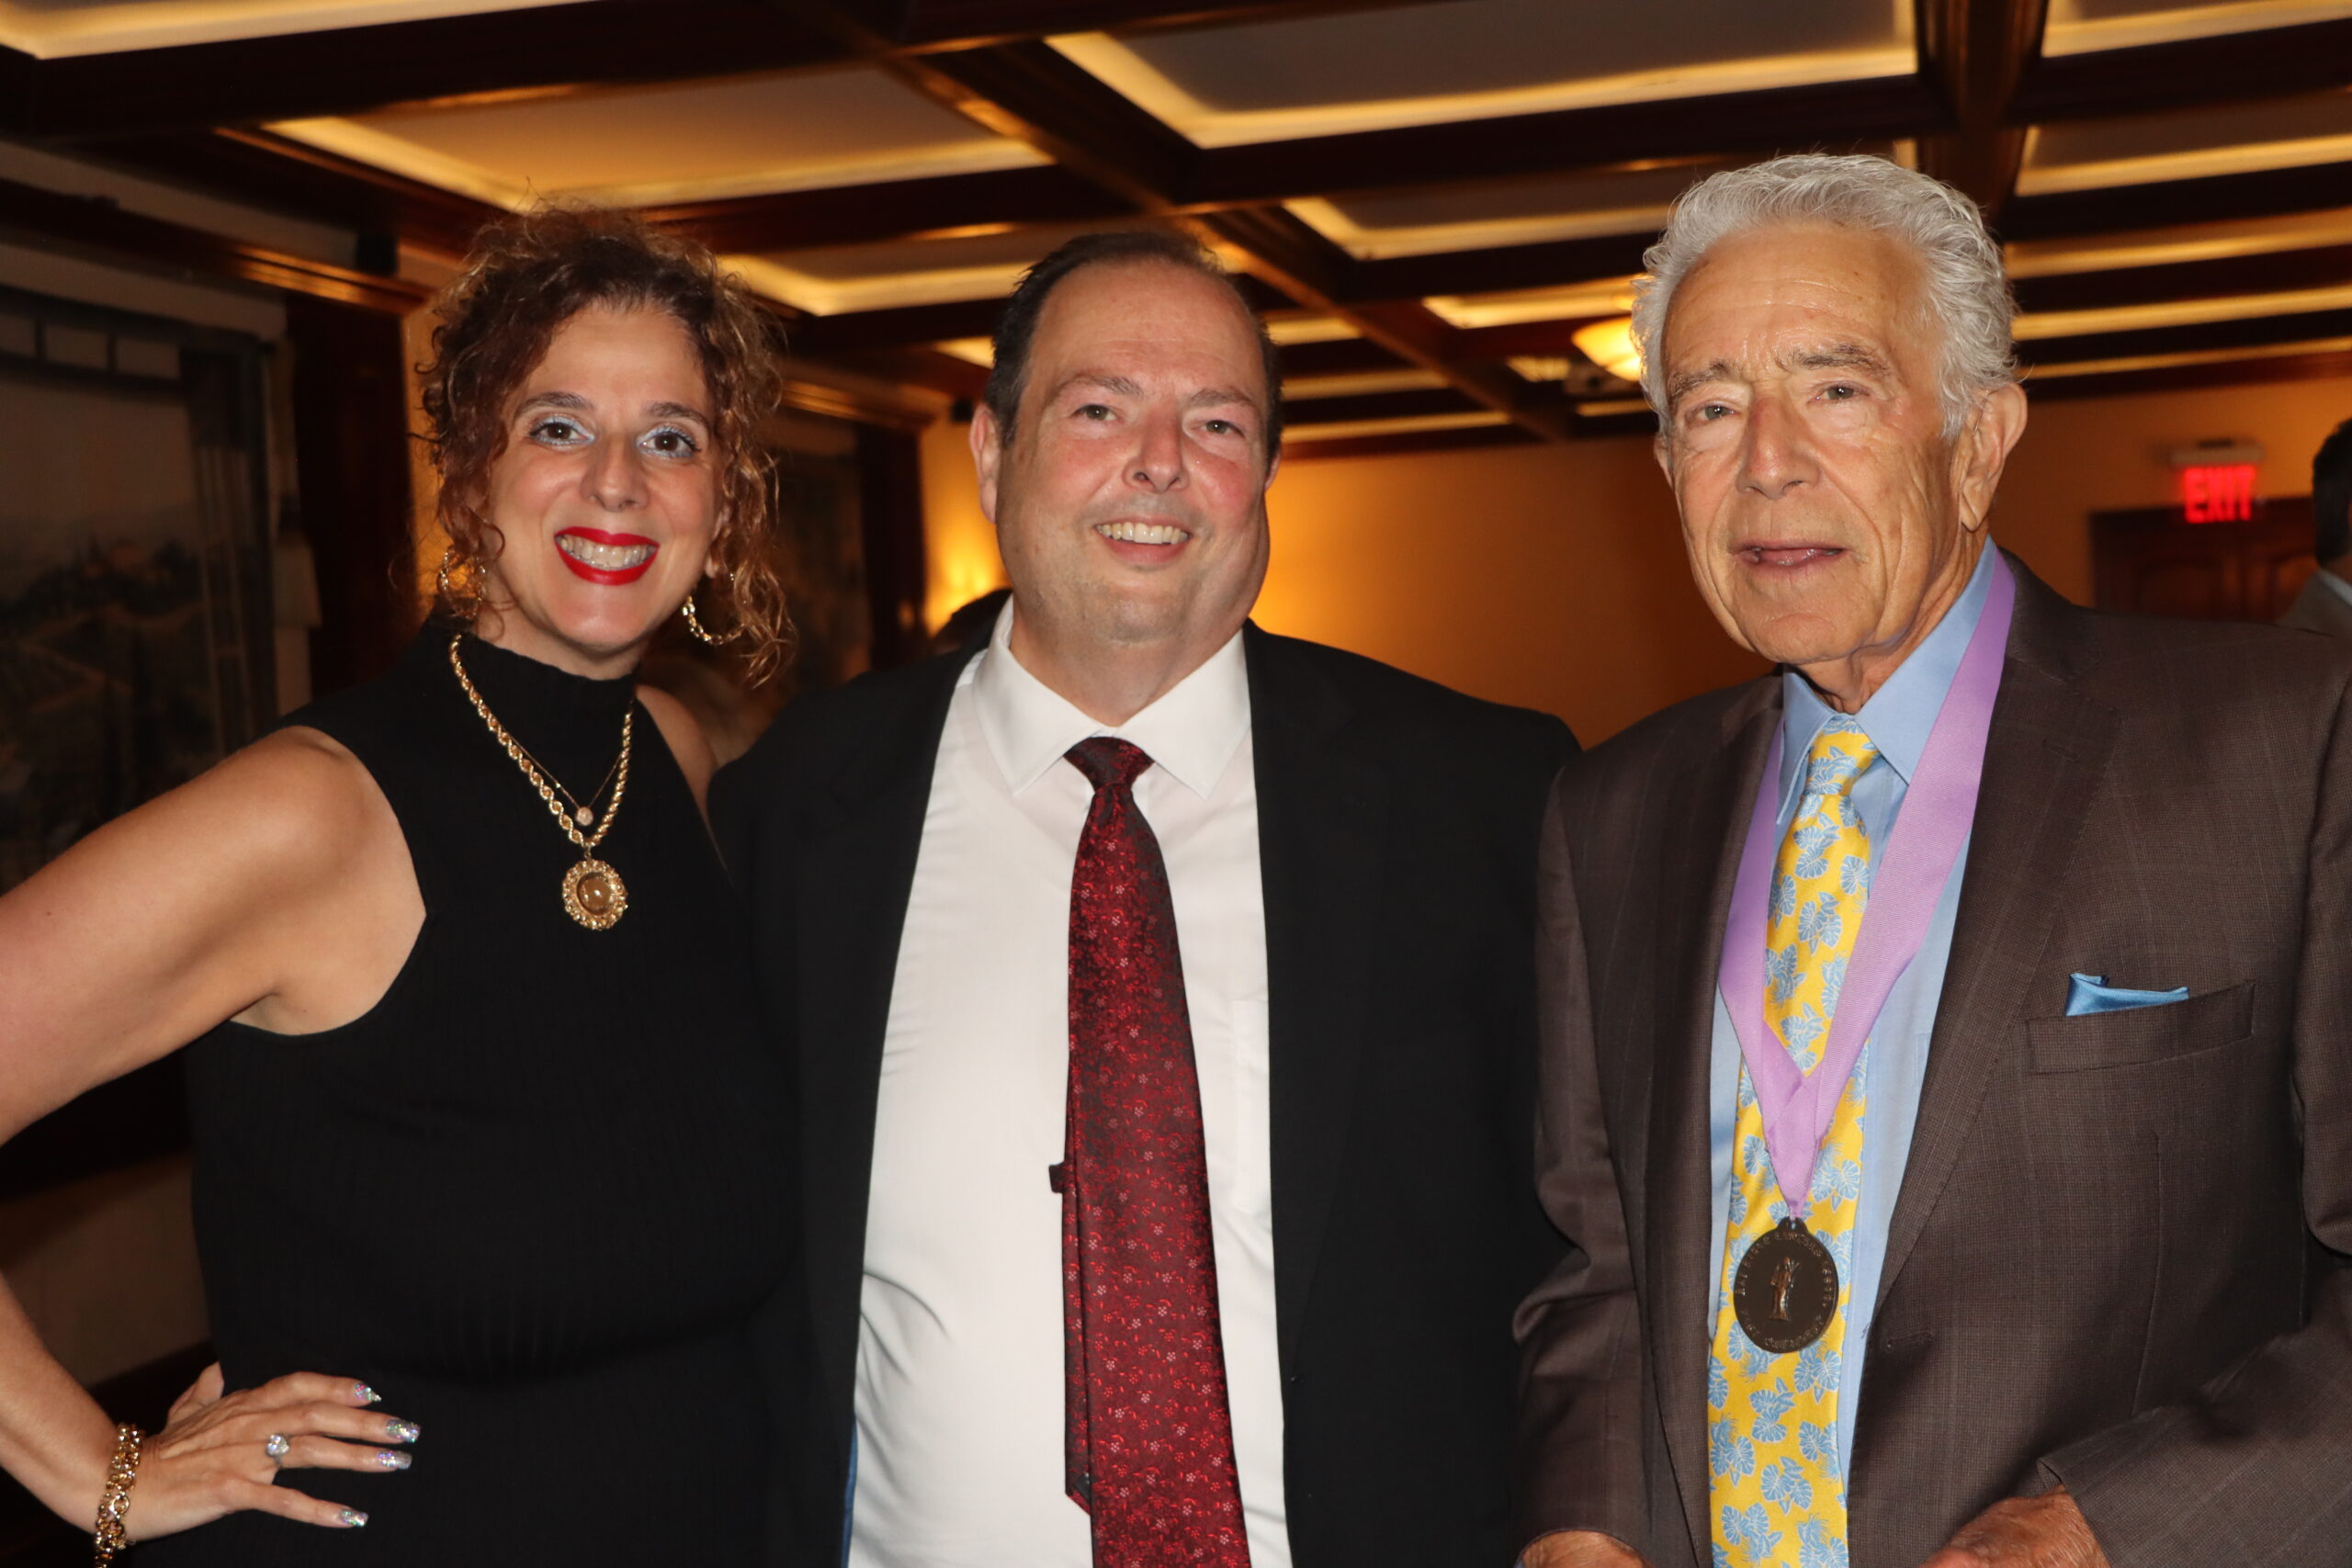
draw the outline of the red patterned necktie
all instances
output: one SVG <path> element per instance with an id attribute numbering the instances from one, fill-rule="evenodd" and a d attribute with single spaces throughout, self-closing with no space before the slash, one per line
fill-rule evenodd
<path id="1" fill-rule="evenodd" d="M 1069 1068 L 1065 1162 L 1051 1173 L 1063 1200 L 1066 1355 L 1066 1487 L 1090 1516 L 1094 1568 L 1248 1568 L 1249 1556 L 1236 1472 L 1220 1328 L 1199 1093 L 1172 903 L 1160 849 L 1131 791 L 1152 760 L 1129 742 L 1097 737 L 1070 749 L 1067 759 L 1091 781 L 1096 793 L 1079 844 L 1072 886 L 1069 944 Z"/>

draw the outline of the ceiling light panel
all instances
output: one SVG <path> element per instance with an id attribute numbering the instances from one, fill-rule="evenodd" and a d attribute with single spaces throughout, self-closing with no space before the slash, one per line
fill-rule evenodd
<path id="1" fill-rule="evenodd" d="M 346 118 L 279 122 L 278 133 L 414 178 L 512 208 L 546 196 L 627 206 L 701 199 L 1026 166 L 1044 160 L 1026 145 L 984 132 L 876 68 L 852 67 L 838 70 L 783 73 L 503 103 L 400 109 Z"/>
<path id="2" fill-rule="evenodd" d="M 2352 336 L 2276 344 L 2244 346 L 2080 361 L 2030 367 L 2026 377 L 2029 383 L 2072 377 L 2169 368 L 2199 365 L 2229 364 L 2323 354 L 2352 352 Z"/>
<path id="3" fill-rule="evenodd" d="M 2054 56 L 2171 42 L 2352 17 L 2352 0 L 2226 0 L 2222 3 L 2182 4 L 2173 0 L 2050 0 L 2042 50 L 2045 55 Z"/>
<path id="4" fill-rule="evenodd" d="M 2022 345 L 2037 340 L 2254 319 L 2352 308 L 2352 283 L 2337 287 L 2083 310 L 2019 314 L 2013 322 L 2013 335 Z"/>
<path id="5" fill-rule="evenodd" d="M 2239 257 L 2352 243 L 2352 208 L 2336 208 L 2310 213 L 2164 227 L 2067 239 L 2012 243 L 2006 247 L 2007 269 L 2013 279 Z"/>
<path id="6" fill-rule="evenodd" d="M 2323 164 L 2352 159 L 2352 88 L 2252 102 L 2036 127 L 2031 132 L 2016 190 L 2021 197 Z"/>
<path id="7" fill-rule="evenodd" d="M 1453 326 L 1469 329 L 1624 314 L 1632 307 L 1634 278 L 1622 277 L 1553 288 L 1512 291 L 1472 296 L 1433 297 L 1422 301 L 1430 310 Z"/>
<path id="8" fill-rule="evenodd" d="M 0 44 L 44 59 L 255 38 L 581 3 L 576 0 L 0 0 Z"/>
<path id="9" fill-rule="evenodd" d="M 1607 9 L 1548 0 L 1452 0 L 1446 3 L 1230 27 L 1170 30 L 1119 39 L 1099 32 L 1050 39 L 1065 55 L 1203 147 L 1209 147 L 1713 93 L 1905 74 L 1917 69 L 1909 0 L 1812 0 L 1804 6 L 1758 6 L 1749 0 L 1679 0 L 1676 6 Z"/>
<path id="10" fill-rule="evenodd" d="M 1328 198 L 1306 198 L 1286 203 L 1291 212 L 1359 259 L 1374 260 L 1608 235 L 1652 233 L 1662 227 L 1672 201 L 1690 186 L 1719 170 L 1737 166 L 1737 160 L 1663 160 L 1656 166 Z M 1858 143 L 1853 151 L 1890 155 L 1892 143 Z"/>

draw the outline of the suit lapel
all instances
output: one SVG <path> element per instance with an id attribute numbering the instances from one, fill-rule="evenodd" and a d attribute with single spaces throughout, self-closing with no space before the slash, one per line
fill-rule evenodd
<path id="1" fill-rule="evenodd" d="M 836 1429 L 846 1442 L 879 1077 L 900 938 L 912 886 L 939 746 L 956 680 L 967 660 L 941 659 L 896 714 L 877 715 L 867 745 L 845 760 L 831 783 L 831 820 L 820 820 L 801 842 L 792 869 L 795 926 L 799 934 L 799 1057 L 805 1171 L 804 1212 L 820 1388 Z"/>
<path id="2" fill-rule="evenodd" d="M 2049 891 L 2060 884 L 2087 818 L 2117 737 L 2118 715 L 2082 695 L 2075 685 L 2075 648 L 2068 623 L 2078 613 L 2011 558 L 2018 598 L 1999 694 L 1996 702 L 1944 988 L 1939 998 L 1909 1157 L 1888 1232 L 1880 1292 L 1883 1303 L 1969 1139 L 1993 1069 L 2028 1012 L 2030 989 L 2057 910 Z"/>
<path id="3" fill-rule="evenodd" d="M 1250 626 L 1244 635 L 1250 684 L 1270 994 L 1270 1119 L 1278 1333 L 1283 1364 L 1292 1362 L 1340 1174 L 1361 1052 L 1378 899 L 1385 868 L 1390 793 L 1385 781 L 1363 756 L 1346 747 L 1354 710 L 1345 694 L 1287 643 Z"/>
<path id="4" fill-rule="evenodd" d="M 1758 682 L 1724 715 L 1721 746 L 1674 782 L 1665 817 L 1670 848 L 1660 930 L 1661 976 L 1669 977 L 1657 1039 L 1659 1048 L 1645 1176 L 1648 1331 L 1654 1349 L 1654 1373 L 1668 1449 L 1698 1561 L 1710 1560 L 1705 1388 L 1709 1327 L 1703 1312 L 1721 1244 L 1712 1224 L 1710 1062 L 1724 933 L 1749 816 L 1781 711 L 1777 675 Z"/>

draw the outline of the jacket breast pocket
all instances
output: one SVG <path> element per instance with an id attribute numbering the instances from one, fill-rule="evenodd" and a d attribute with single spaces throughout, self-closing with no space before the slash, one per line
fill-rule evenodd
<path id="1" fill-rule="evenodd" d="M 2155 1063 L 2233 1044 L 2253 1035 L 2256 983 L 2249 981 L 2175 1002 L 2098 1013 L 2029 1021 L 2028 1029 L 2030 1070 L 2037 1074 L 2068 1073 Z"/>

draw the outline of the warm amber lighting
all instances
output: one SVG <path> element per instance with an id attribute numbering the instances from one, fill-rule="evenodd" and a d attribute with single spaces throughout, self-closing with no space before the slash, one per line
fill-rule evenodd
<path id="1" fill-rule="evenodd" d="M 1634 337 L 1632 318 L 1628 316 L 1594 322 L 1574 332 L 1571 340 L 1575 346 L 1611 375 L 1628 382 L 1638 381 L 1642 372 L 1642 359 Z"/>

